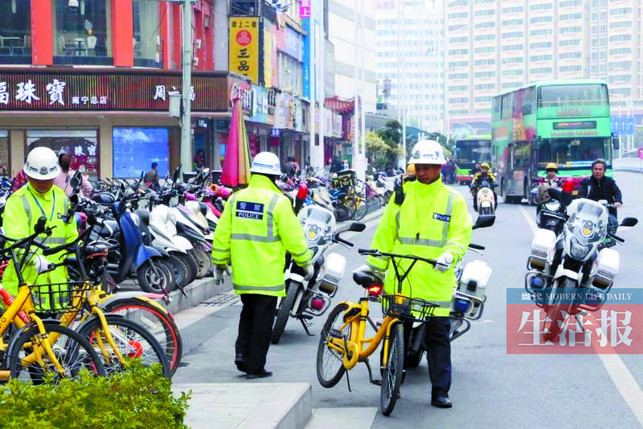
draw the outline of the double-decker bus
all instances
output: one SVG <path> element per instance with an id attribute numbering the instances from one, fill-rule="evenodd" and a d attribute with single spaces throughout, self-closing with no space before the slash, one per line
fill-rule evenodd
<path id="1" fill-rule="evenodd" d="M 461 139 L 456 140 L 455 147 L 455 156 L 457 164 L 456 179 L 459 184 L 469 184 L 472 179 L 471 171 L 476 163 L 491 162 L 491 134 L 471 135 Z"/>
<path id="2" fill-rule="evenodd" d="M 612 176 L 612 143 L 610 110 L 607 84 L 603 80 L 590 79 L 541 81 L 494 97 L 492 101 L 492 160 L 497 170 L 501 196 L 505 202 L 520 202 L 522 198 L 529 198 L 530 181 L 536 176 L 544 176 L 546 163 L 557 162 L 560 177 L 573 177 L 576 191 L 582 178 L 591 174 L 591 162 L 598 158 L 604 159 L 608 166 L 607 175 Z"/>

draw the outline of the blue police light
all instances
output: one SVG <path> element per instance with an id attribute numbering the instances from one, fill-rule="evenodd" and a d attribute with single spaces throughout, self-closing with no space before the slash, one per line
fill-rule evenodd
<path id="1" fill-rule="evenodd" d="M 535 290 L 539 290 L 543 288 L 544 286 L 544 282 L 542 278 L 533 276 L 530 280 L 530 287 Z"/>
<path id="2" fill-rule="evenodd" d="M 468 311 L 469 307 L 469 301 L 461 298 L 456 298 L 454 301 L 454 308 L 456 312 L 464 313 Z"/>

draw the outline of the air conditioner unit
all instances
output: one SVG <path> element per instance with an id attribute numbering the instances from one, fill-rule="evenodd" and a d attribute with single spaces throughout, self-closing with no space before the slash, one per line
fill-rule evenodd
<path id="1" fill-rule="evenodd" d="M 195 42 L 196 49 L 200 49 L 201 48 L 202 40 L 200 39 L 196 39 Z"/>
<path id="2" fill-rule="evenodd" d="M 195 57 L 193 60 L 193 66 L 196 67 L 198 66 L 199 62 L 199 57 Z"/>

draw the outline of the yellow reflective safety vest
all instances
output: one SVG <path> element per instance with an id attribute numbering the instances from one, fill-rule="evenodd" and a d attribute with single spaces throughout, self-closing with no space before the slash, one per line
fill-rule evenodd
<path id="1" fill-rule="evenodd" d="M 439 305 L 433 315 L 445 317 L 449 316 L 451 302 L 456 284 L 454 266 L 464 255 L 471 239 L 472 224 L 464 198 L 456 191 L 446 186 L 439 180 L 428 185 L 423 184 L 418 181 L 408 182 L 404 185 L 405 199 L 401 206 L 395 204 L 393 198 L 389 203 L 377 228 L 371 247 L 386 253 L 409 254 L 431 259 L 436 259 L 445 252 L 450 252 L 454 257 L 454 262 L 448 271 L 440 272 L 428 264 L 420 261 L 416 263 L 403 283 L 401 294 L 434 302 Z M 385 293 L 390 294 L 398 293 L 398 286 L 393 265 L 389 258 L 368 256 L 367 263 L 371 268 L 380 271 L 386 271 Z M 402 274 L 412 264 L 411 259 L 395 259 Z"/>
<path id="2" fill-rule="evenodd" d="M 212 259 L 215 264 L 222 265 L 231 261 L 233 282 L 233 288 L 237 294 L 251 293 L 273 296 L 285 296 L 284 278 L 285 253 L 289 252 L 297 264 L 304 267 L 310 264 L 310 255 L 302 226 L 295 215 L 290 202 L 266 176 L 254 174 L 250 179 L 248 187 L 233 194 L 228 200 L 216 228 L 213 241 Z"/>
<path id="3" fill-rule="evenodd" d="M 34 226 L 43 215 L 47 220 L 46 226 L 53 228 L 50 237 L 43 236 L 36 240 L 51 247 L 58 246 L 75 240 L 78 235 L 76 224 L 73 218 L 67 223 L 63 220 L 70 206 L 70 202 L 64 191 L 54 185 L 50 190 L 43 194 L 32 188 L 31 184 L 27 183 L 7 199 L 3 216 L 3 228 L 6 236 L 13 239 L 22 239 L 34 233 Z M 68 279 L 68 272 L 66 267 L 59 267 L 54 270 L 39 275 L 32 262 L 21 267 L 24 279 L 27 284 L 67 283 Z M 10 262 L 2 277 L 2 285 L 10 293 L 16 296 L 18 289 L 18 280 L 13 262 Z M 59 263 L 66 255 L 66 251 L 46 256 L 47 260 L 52 263 Z M 43 250 L 33 246 L 30 251 L 39 255 Z M 7 246 L 13 244 L 9 242 Z"/>

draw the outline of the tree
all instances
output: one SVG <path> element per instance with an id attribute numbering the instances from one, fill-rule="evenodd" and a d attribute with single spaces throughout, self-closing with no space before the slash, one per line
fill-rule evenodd
<path id="1" fill-rule="evenodd" d="M 367 159 L 368 157 L 369 165 L 373 168 L 379 170 L 385 169 L 389 165 L 394 165 L 398 156 L 401 155 L 401 149 L 399 145 L 392 146 L 382 138 L 379 132 L 371 132 L 373 131 L 367 133 L 365 137 L 366 143 Z"/>

